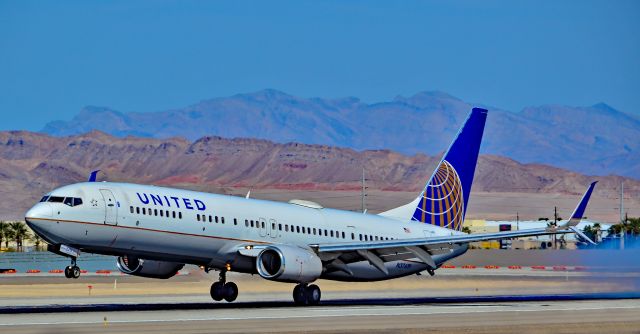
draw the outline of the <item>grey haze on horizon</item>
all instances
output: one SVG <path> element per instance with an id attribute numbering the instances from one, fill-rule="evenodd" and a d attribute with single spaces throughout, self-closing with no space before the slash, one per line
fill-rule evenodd
<path id="1" fill-rule="evenodd" d="M 205 100 L 185 107 L 158 112 L 121 112 L 105 107 L 86 107 L 70 121 L 56 121 L 48 123 L 42 131 L 55 136 L 73 135 L 98 130 L 117 136 L 132 136 L 162 138 L 179 137 L 195 140 L 204 136 L 239 137 L 266 139 L 281 143 L 292 142 L 348 147 L 358 150 L 371 149 L 388 149 L 410 155 L 422 153 L 434 155 L 445 150 L 473 106 L 482 104 L 471 104 L 443 92 L 421 92 L 409 97 L 398 96 L 393 100 L 370 104 L 353 97 L 335 99 L 313 98 L 300 98 L 271 88 L 255 92 Z M 618 111 L 602 102 L 592 106 L 580 107 L 549 105 L 530 107 L 515 113 L 491 107 L 481 153 L 505 156 L 526 163 L 542 163 L 593 175 L 616 174 L 640 179 L 640 118 Z"/>

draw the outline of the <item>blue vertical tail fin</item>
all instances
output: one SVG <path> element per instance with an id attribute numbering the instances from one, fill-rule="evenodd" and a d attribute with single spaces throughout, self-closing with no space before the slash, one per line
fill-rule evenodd
<path id="1" fill-rule="evenodd" d="M 578 225 L 582 219 L 588 203 L 592 193 L 598 181 L 593 181 L 589 186 L 583 195 L 580 201 L 577 206 L 574 210 L 570 218 L 563 227 L 569 227 Z"/>
<path id="2" fill-rule="evenodd" d="M 469 198 L 488 110 L 474 107 L 467 119 L 435 170 L 421 194 L 412 202 L 404 206 L 382 213 L 380 215 L 403 219 L 408 219 L 460 231 L 462 228 Z"/>

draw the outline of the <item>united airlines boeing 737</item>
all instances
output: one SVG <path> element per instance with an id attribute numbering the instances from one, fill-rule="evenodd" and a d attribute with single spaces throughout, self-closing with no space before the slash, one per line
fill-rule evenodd
<path id="1" fill-rule="evenodd" d="M 419 196 L 408 204 L 376 215 L 330 209 L 310 201 L 294 200 L 284 203 L 153 186 L 124 183 L 95 182 L 95 171 L 89 181 L 61 187 L 45 195 L 25 216 L 27 224 L 49 244 L 48 250 L 71 258 L 71 265 L 64 270 L 67 278 L 78 278 L 81 274 L 76 262 L 82 252 L 117 256 L 117 267 L 126 274 L 163 279 L 173 277 L 186 263 L 221 272 L 219 280 L 211 285 L 210 294 L 214 300 L 234 301 L 239 293 L 236 284 L 226 281 L 226 274 L 229 270 L 259 275 L 265 279 L 296 284 L 292 294 L 296 304 L 315 305 L 321 300 L 321 288 L 311 283 L 319 279 L 350 281 L 370 281 L 391 279 L 427 271 L 432 275 L 444 262 L 465 253 L 470 242 L 551 234 L 576 233 L 589 240 L 575 227 L 582 217 L 596 182 L 589 186 L 569 221 L 558 227 L 532 229 L 495 233 L 465 234 L 462 229 L 488 110 L 474 108 Z"/>

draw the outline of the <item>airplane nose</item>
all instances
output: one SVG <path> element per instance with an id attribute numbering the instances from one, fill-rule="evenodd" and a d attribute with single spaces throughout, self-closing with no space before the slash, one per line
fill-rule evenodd
<path id="1" fill-rule="evenodd" d="M 26 212 L 25 216 L 25 220 L 29 220 L 29 218 L 35 219 L 40 218 L 48 218 L 53 216 L 53 208 L 47 203 L 38 203 Z"/>
<path id="2" fill-rule="evenodd" d="M 44 239 L 47 243 L 52 244 L 56 244 L 55 240 L 54 235 L 49 232 L 50 225 L 43 220 L 45 219 L 53 217 L 53 207 L 48 203 L 42 203 L 42 202 L 35 205 L 25 213 L 25 220 L 28 226 L 38 235 Z"/>

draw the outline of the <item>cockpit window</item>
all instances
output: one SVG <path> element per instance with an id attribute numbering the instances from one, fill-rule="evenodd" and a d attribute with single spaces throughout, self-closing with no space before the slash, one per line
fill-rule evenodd
<path id="1" fill-rule="evenodd" d="M 80 198 L 70 197 L 66 197 L 50 196 L 47 200 L 47 202 L 58 203 L 64 203 L 64 204 L 72 207 L 77 206 L 82 204 L 82 199 Z"/>
<path id="2" fill-rule="evenodd" d="M 39 201 L 42 202 L 47 202 L 47 201 L 49 197 L 50 196 L 45 196 Z"/>
<path id="3" fill-rule="evenodd" d="M 52 196 L 50 196 L 48 200 L 48 202 L 57 203 L 62 203 L 64 199 L 64 197 Z"/>

